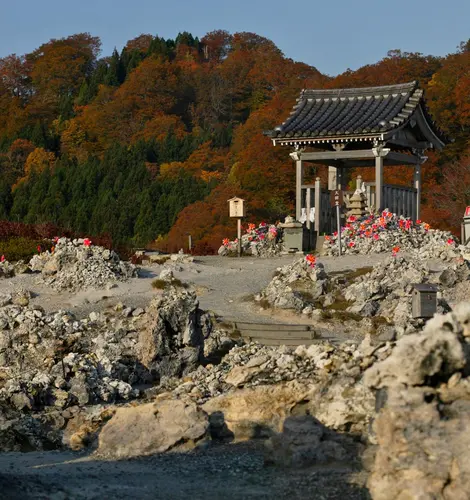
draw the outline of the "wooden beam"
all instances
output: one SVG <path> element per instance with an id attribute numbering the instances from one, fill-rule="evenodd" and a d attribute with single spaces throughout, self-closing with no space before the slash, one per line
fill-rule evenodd
<path id="1" fill-rule="evenodd" d="M 371 148 L 368 150 L 353 150 L 333 151 L 311 152 L 303 152 L 298 154 L 301 160 L 316 163 L 330 164 L 332 167 L 339 168 L 342 162 L 344 167 L 361 166 L 361 160 L 367 161 L 375 159 L 375 155 Z M 419 159 L 416 155 L 390 151 L 383 155 L 385 165 L 415 165 Z M 371 166 L 376 162 L 370 162 Z"/>
<path id="2" fill-rule="evenodd" d="M 332 151 L 310 152 L 303 152 L 299 154 L 300 159 L 304 161 L 333 160 L 364 159 L 371 158 L 375 157 L 371 149 L 365 150 L 354 150 Z"/>
<path id="3" fill-rule="evenodd" d="M 386 155 L 385 160 L 387 164 L 404 165 L 415 165 L 420 160 L 416 155 L 412 154 L 401 153 L 392 151 Z"/>

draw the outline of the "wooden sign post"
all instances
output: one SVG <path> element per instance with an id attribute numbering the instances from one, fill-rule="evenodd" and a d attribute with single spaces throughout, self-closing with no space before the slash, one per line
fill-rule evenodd
<path id="1" fill-rule="evenodd" d="M 241 241 L 241 220 L 246 214 L 245 200 L 235 197 L 228 200 L 229 206 L 229 216 L 232 217 L 237 218 L 237 249 L 238 257 L 240 257 L 242 248 Z"/>
<path id="2" fill-rule="evenodd" d="M 339 256 L 343 255 L 342 254 L 341 237 L 341 230 L 340 207 L 343 203 L 343 190 L 335 190 L 331 191 L 330 200 L 331 206 L 336 208 L 337 222 L 338 242 Z"/>

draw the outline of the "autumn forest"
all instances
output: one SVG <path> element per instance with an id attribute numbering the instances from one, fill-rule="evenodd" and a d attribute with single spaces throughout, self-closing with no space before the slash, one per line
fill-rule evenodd
<path id="1" fill-rule="evenodd" d="M 418 80 L 425 90 L 428 107 L 434 119 L 453 142 L 440 153 L 431 153 L 423 168 L 423 201 L 422 218 L 433 226 L 458 231 L 465 206 L 470 204 L 470 42 L 462 42 L 455 52 L 443 57 L 393 50 L 378 62 L 332 77 L 320 73 L 315 67 L 286 58 L 273 42 L 254 33 L 214 31 L 199 39 L 186 32 L 168 40 L 148 34 L 130 40 L 119 54 L 116 49 L 110 57 L 100 57 L 100 39 L 85 33 L 50 41 L 28 54 L 0 58 L 0 220 L 37 224 L 52 222 L 67 231 L 89 236 L 109 235 L 114 244 L 153 245 L 164 250 L 177 250 L 186 244 L 188 232 L 192 235 L 196 253 L 213 253 L 225 236 L 234 237 L 235 223 L 228 218 L 227 199 L 237 194 L 248 201 L 250 222 L 275 221 L 292 212 L 294 199 L 294 167 L 286 149 L 275 147 L 262 131 L 271 129 L 286 118 L 302 88 L 333 88 L 384 85 Z M 385 169 L 385 183 L 410 185 L 412 173 L 407 167 Z M 325 177 L 326 167 L 310 166 L 307 175 Z M 375 173 L 364 168 L 360 173 L 367 179 Z"/>

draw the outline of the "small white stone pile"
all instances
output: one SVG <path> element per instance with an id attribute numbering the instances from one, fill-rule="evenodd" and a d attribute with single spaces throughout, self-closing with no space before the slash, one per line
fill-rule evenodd
<path id="1" fill-rule="evenodd" d="M 347 254 L 368 254 L 398 251 L 405 252 L 418 252 L 422 258 L 440 258 L 444 260 L 449 260 L 456 257 L 466 249 L 458 246 L 451 232 L 431 229 L 429 224 L 418 221 L 414 224 L 412 220 L 393 214 L 385 209 L 379 216 L 373 215 L 367 215 L 363 217 L 350 216 L 341 230 L 341 240 L 343 252 Z M 325 255 L 338 255 L 338 235 L 336 231 L 334 234 L 325 238 L 324 251 Z"/>
<path id="2" fill-rule="evenodd" d="M 40 271 L 42 275 L 42 280 L 53 288 L 58 291 L 66 290 L 77 291 L 91 288 L 98 289 L 111 286 L 118 281 L 124 281 L 137 276 L 137 268 L 131 263 L 121 261 L 117 253 L 104 247 L 93 245 L 88 239 L 77 239 L 59 238 L 52 252 L 47 251 L 33 257 L 29 264 L 32 271 Z"/>
<path id="3" fill-rule="evenodd" d="M 271 225 L 261 222 L 257 228 L 255 224 L 248 224 L 245 234 L 242 235 L 241 240 L 242 252 L 246 255 L 252 255 L 258 257 L 270 257 L 280 255 L 283 249 L 282 242 L 282 229 L 276 225 Z M 238 247 L 238 239 L 231 241 L 227 238 L 223 240 L 223 245 L 218 249 L 218 254 L 222 256 L 227 256 L 232 254 L 236 254 Z"/>
<path id="4" fill-rule="evenodd" d="M 285 309 L 293 309 L 298 311 L 302 311 L 306 305 L 314 302 L 326 293 L 328 277 L 322 264 L 317 262 L 313 255 L 309 255 L 296 260 L 291 264 L 277 269 L 274 277 L 268 285 L 255 299 L 259 302 L 264 300 L 268 302 L 270 307 Z"/>
<path id="5" fill-rule="evenodd" d="M 1 262 L 0 263 L 0 278 L 9 278 L 13 276 L 14 274 L 14 266 L 9 262 L 5 260 Z"/>
<path id="6" fill-rule="evenodd" d="M 385 262 L 376 264 L 370 273 L 359 277 L 342 292 L 345 300 L 352 302 L 348 310 L 366 317 L 377 316 L 385 318 L 393 325 L 398 335 L 415 331 L 418 325 L 412 318 L 412 292 L 415 284 L 424 283 L 434 284 L 438 292 L 438 312 L 443 313 L 450 311 L 449 301 L 454 298 L 456 285 L 468 284 L 470 277 L 470 269 L 467 261 L 463 259 L 456 259 L 451 263 L 442 264 L 437 268 L 433 268 L 425 261 L 414 254 L 401 256 L 397 254 L 388 258 Z"/>

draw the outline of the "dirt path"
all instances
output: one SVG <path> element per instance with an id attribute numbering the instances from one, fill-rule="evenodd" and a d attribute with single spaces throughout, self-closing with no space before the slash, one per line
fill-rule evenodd
<path id="1" fill-rule="evenodd" d="M 291 263 L 300 256 L 288 255 L 269 259 L 243 258 L 230 258 L 214 256 L 196 257 L 194 262 L 190 264 L 177 265 L 174 272 L 176 277 L 195 286 L 202 309 L 212 311 L 226 320 L 274 323 L 285 323 L 308 322 L 308 320 L 297 315 L 281 312 L 275 315 L 260 310 L 252 301 L 252 297 L 268 284 L 277 268 Z M 0 293 L 5 293 L 19 287 L 23 287 L 33 292 L 34 296 L 31 303 L 40 305 L 48 311 L 69 310 L 82 317 L 93 311 L 97 311 L 112 307 L 119 302 L 132 307 L 146 307 L 154 294 L 151 283 L 160 273 L 162 265 L 142 266 L 139 278 L 135 278 L 123 283 L 117 283 L 114 288 L 102 290 L 87 290 L 76 293 L 66 292 L 57 292 L 40 282 L 40 274 L 23 274 L 10 279 L 0 279 Z M 364 257 L 352 255 L 337 257 L 323 257 L 319 259 L 325 266 L 326 272 L 332 272 L 369 266 L 384 260 L 388 256 L 381 254 Z"/>
<path id="2" fill-rule="evenodd" d="M 275 315 L 269 312 L 263 313 L 251 300 L 253 295 L 257 293 L 268 284 L 277 268 L 290 264 L 300 257 L 289 255 L 270 259 L 236 258 L 227 258 L 210 256 L 197 258 L 195 263 L 175 275 L 180 279 L 192 283 L 198 287 L 198 293 L 202 309 L 212 310 L 227 320 L 274 323 L 286 323 L 309 322 L 297 315 L 281 312 Z M 357 255 L 348 255 L 340 257 L 321 257 L 318 261 L 324 264 L 326 272 L 332 272 L 350 269 L 355 269 L 366 266 L 371 266 L 386 259 L 388 255 L 378 254 L 365 257 Z"/>

